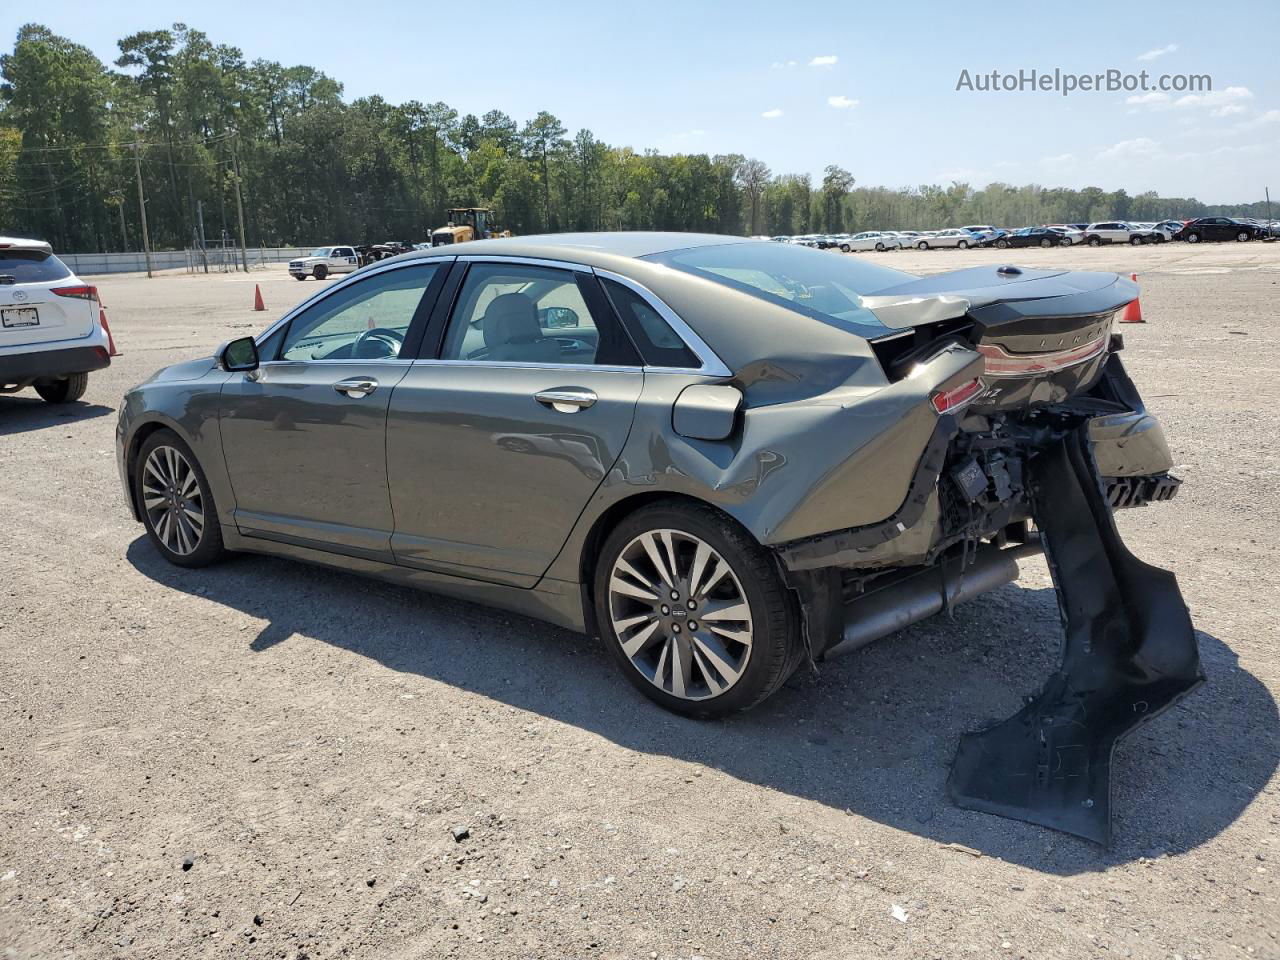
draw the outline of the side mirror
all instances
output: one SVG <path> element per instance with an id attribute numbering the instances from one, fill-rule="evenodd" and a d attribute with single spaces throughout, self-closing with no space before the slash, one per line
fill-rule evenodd
<path id="1" fill-rule="evenodd" d="M 233 340 L 224 345 L 218 353 L 218 362 L 222 369 L 229 372 L 245 372 L 256 370 L 259 366 L 259 357 L 256 342 L 253 337 L 249 336 Z"/>
<path id="2" fill-rule="evenodd" d="M 540 312 L 543 314 L 542 325 L 548 329 L 569 328 L 574 328 L 580 325 L 579 317 L 576 311 L 568 307 L 549 307 Z"/>

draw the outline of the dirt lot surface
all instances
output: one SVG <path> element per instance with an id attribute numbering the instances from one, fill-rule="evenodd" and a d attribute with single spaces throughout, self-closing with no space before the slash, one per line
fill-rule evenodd
<path id="1" fill-rule="evenodd" d="M 755 713 L 717 724 L 665 715 L 630 689 L 595 642 L 507 614 L 283 561 L 245 556 L 201 572 L 163 564 L 126 513 L 112 455 L 115 412 L 123 392 L 162 365 L 207 353 L 218 341 L 255 331 L 317 286 L 282 274 L 99 278 L 122 357 L 92 380 L 84 403 L 58 410 L 25 393 L 0 399 L 0 948 L 2 957 L 568 958 L 1274 957 L 1280 955 L 1280 819 L 1277 716 L 1280 489 L 1280 245 L 1248 244 L 1095 249 L 861 254 L 920 273 L 998 261 L 1139 273 L 1147 325 L 1124 327 L 1127 365 L 1169 435 L 1185 487 L 1175 502 L 1123 513 L 1120 527 L 1138 556 L 1176 570 L 1198 629 L 1209 685 L 1134 735 L 1117 751 L 1115 845 L 1110 851 L 1043 829 L 951 807 L 944 783 L 960 733 L 1011 713 L 1055 666 L 1061 627 L 1044 563 L 1026 562 L 1022 581 L 798 679 Z M 257 281 L 271 313 L 250 311 Z"/>

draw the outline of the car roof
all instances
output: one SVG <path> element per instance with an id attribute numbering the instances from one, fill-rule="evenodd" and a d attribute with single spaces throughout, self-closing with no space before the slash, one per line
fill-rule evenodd
<path id="1" fill-rule="evenodd" d="M 39 240 L 4 236 L 0 236 L 0 249 L 36 250 L 52 254 L 52 247 L 48 242 Z"/>
<path id="2" fill-rule="evenodd" d="M 621 258 L 636 259 L 656 254 L 696 247 L 739 243 L 766 242 L 739 236 L 673 232 L 637 232 L 592 232 L 549 234 L 469 241 L 400 255 L 408 260 L 415 256 L 470 255 L 491 255 L 565 260 L 592 266 L 607 267 Z"/>

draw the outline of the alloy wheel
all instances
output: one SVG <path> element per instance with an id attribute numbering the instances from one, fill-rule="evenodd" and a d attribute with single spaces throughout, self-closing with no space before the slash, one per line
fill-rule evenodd
<path id="1" fill-rule="evenodd" d="M 196 550 L 203 536 L 205 518 L 203 498 L 195 470 L 182 452 L 171 446 L 161 445 L 152 450 L 145 462 L 141 479 L 143 505 L 153 532 L 167 550 L 181 556 L 188 556 Z"/>
<path id="2" fill-rule="evenodd" d="M 723 556 L 706 542 L 684 531 L 658 528 L 637 536 L 622 550 L 612 568 L 609 581 L 609 613 L 617 641 L 632 664 L 650 683 L 672 696 L 693 701 L 719 696 L 735 685 L 743 675 L 751 655 L 753 631 L 749 604 L 739 579 Z"/>

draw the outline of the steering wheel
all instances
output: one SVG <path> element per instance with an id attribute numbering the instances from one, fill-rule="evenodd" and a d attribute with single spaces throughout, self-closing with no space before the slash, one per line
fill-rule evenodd
<path id="1" fill-rule="evenodd" d="M 380 359 L 398 356 L 404 341 L 404 334 L 389 328 L 371 328 L 361 333 L 353 343 L 351 351 L 352 359 Z M 371 342 L 376 342 L 383 346 L 386 351 L 381 357 L 366 357 L 363 353 L 364 345 Z"/>

